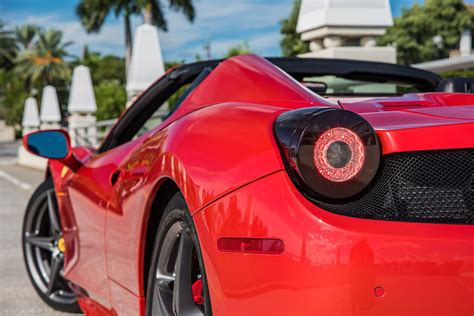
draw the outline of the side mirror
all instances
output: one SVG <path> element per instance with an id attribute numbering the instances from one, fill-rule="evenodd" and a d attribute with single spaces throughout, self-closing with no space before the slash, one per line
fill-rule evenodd
<path id="1" fill-rule="evenodd" d="M 74 171 L 78 170 L 82 163 L 74 156 L 70 140 L 68 133 L 62 130 L 46 130 L 31 133 L 23 137 L 23 144 L 26 150 L 35 155 L 50 159 L 58 160 L 69 168 Z"/>

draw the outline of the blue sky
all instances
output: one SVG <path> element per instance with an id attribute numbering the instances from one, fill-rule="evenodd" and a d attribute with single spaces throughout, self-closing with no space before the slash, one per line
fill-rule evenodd
<path id="1" fill-rule="evenodd" d="M 180 60 L 193 61 L 196 54 L 205 55 L 203 47 L 207 41 L 211 40 L 211 53 L 214 58 L 221 57 L 230 46 L 246 41 L 254 52 L 268 56 L 277 56 L 281 54 L 279 46 L 280 35 L 279 30 L 279 21 L 288 15 L 294 0 L 195 0 L 197 16 L 194 24 L 189 23 L 182 15 L 175 12 L 166 12 L 169 32 L 160 32 L 160 40 L 165 60 Z M 123 25 L 122 20 L 110 15 L 99 34 L 87 34 L 81 26 L 75 14 L 75 10 L 78 0 L 0 0 L 0 18 L 10 24 L 15 25 L 26 23 L 33 23 L 46 27 L 53 27 L 63 31 L 66 39 L 74 42 L 70 49 L 72 54 L 80 55 L 83 45 L 88 44 L 91 50 L 107 54 L 124 55 Z M 392 11 L 395 16 L 399 15 L 402 8 L 420 0 L 390 0 Z M 134 27 L 142 22 L 141 17 L 133 18 Z"/>

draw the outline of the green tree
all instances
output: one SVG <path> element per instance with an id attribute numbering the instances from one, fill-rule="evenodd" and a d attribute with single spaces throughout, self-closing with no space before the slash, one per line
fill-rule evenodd
<path id="1" fill-rule="evenodd" d="M 231 47 L 227 50 L 227 52 L 224 57 L 227 58 L 228 58 L 239 55 L 247 54 L 251 54 L 252 52 L 247 42 L 244 42 Z"/>
<path id="2" fill-rule="evenodd" d="M 469 68 L 467 69 L 457 70 L 444 72 L 439 74 L 444 78 L 459 77 L 471 78 L 474 78 L 474 68 Z"/>
<path id="3" fill-rule="evenodd" d="M 88 48 L 84 47 L 83 58 L 71 62 L 71 66 L 74 67 L 78 65 L 84 65 L 90 68 L 91 75 L 93 84 L 99 84 L 104 81 L 111 80 L 118 80 L 121 84 L 125 84 L 126 79 L 125 72 L 125 65 L 124 58 L 119 57 L 111 55 L 102 56 L 99 52 L 89 52 Z"/>
<path id="4" fill-rule="evenodd" d="M 39 31 L 37 41 L 33 44 L 31 49 L 27 49 L 20 52 L 16 60 L 15 72 L 27 83 L 27 88 L 32 88 L 35 83 L 41 83 L 42 85 L 53 84 L 59 81 L 69 79 L 71 72 L 69 65 L 63 58 L 70 55 L 66 52 L 66 48 L 72 42 L 63 42 L 63 35 L 61 31 L 51 29 L 46 31 Z"/>
<path id="5" fill-rule="evenodd" d="M 125 84 L 126 80 L 125 71 L 125 64 L 124 59 L 116 56 L 108 55 L 101 58 L 99 63 L 95 69 L 92 77 L 95 82 L 100 83 L 104 81 L 111 80 L 118 80 L 121 84 Z"/>
<path id="6" fill-rule="evenodd" d="M 97 104 L 97 111 L 96 115 L 98 120 L 104 120 L 116 118 L 122 113 L 125 107 L 127 101 L 127 97 L 125 89 L 123 85 L 117 80 L 107 80 L 109 81 L 104 81 L 99 84 L 95 86 L 94 90 Z"/>
<path id="7" fill-rule="evenodd" d="M 0 69 L 0 119 L 6 119 L 7 124 L 18 127 L 21 121 L 23 110 L 24 101 L 28 95 L 24 88 L 23 81 L 12 71 L 8 71 L 5 69 Z"/>
<path id="8" fill-rule="evenodd" d="M 298 19 L 299 12 L 301 4 L 301 0 L 294 0 L 292 9 L 290 13 L 289 17 L 281 21 L 281 26 L 280 31 L 283 37 L 280 42 L 280 46 L 282 50 L 283 55 L 290 57 L 305 53 L 309 51 L 309 44 L 301 40 L 300 35 L 296 31 L 296 27 Z"/>
<path id="9" fill-rule="evenodd" d="M 167 71 L 172 68 L 175 67 L 185 64 L 185 62 L 184 60 L 178 61 L 180 60 L 174 60 L 170 61 L 165 61 L 164 63 L 165 71 Z"/>
<path id="10" fill-rule="evenodd" d="M 39 26 L 28 24 L 21 26 L 15 28 L 15 32 L 16 38 L 17 41 L 24 50 L 31 49 L 33 48 L 34 40 L 37 34 L 40 30 Z"/>
<path id="11" fill-rule="evenodd" d="M 11 30 L 7 29 L 5 24 L 0 19 L 0 68 L 5 69 L 10 68 L 15 57 L 18 49 L 13 32 Z"/>
<path id="12" fill-rule="evenodd" d="M 385 34 L 379 40 L 379 45 L 394 45 L 397 49 L 397 58 L 399 63 L 404 64 L 411 64 L 431 60 L 445 58 L 449 56 L 449 50 L 456 48 L 459 42 L 461 32 L 467 28 L 473 28 L 473 20 L 469 11 L 462 0 L 427 0 L 422 4 L 415 4 L 410 8 L 404 10 L 401 16 L 394 19 L 394 25 L 388 28 Z"/>
<path id="13" fill-rule="evenodd" d="M 162 30 L 167 30 L 167 21 L 164 15 L 162 0 L 104 0 L 100 1 L 94 0 L 81 0 L 76 8 L 76 12 L 87 32 L 99 32 L 107 17 L 112 11 L 116 17 L 123 16 L 124 20 L 125 40 L 125 60 L 126 70 L 128 70 L 128 65 L 130 60 L 132 47 L 132 40 L 130 18 L 133 15 L 141 14 L 143 12 L 146 23 L 154 24 Z M 169 7 L 174 10 L 183 12 L 191 23 L 195 17 L 195 12 L 192 0 L 168 0 Z"/>

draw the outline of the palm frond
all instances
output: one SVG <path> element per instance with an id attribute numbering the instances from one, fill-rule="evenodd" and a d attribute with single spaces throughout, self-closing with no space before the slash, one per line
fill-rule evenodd
<path id="1" fill-rule="evenodd" d="M 192 0 L 169 0 L 169 4 L 170 8 L 176 11 L 180 11 L 186 16 L 189 21 L 193 22 L 195 18 L 195 9 Z"/>

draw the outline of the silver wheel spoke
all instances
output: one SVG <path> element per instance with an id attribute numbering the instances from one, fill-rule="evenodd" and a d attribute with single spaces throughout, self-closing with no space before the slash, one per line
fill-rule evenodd
<path id="1" fill-rule="evenodd" d="M 194 300 L 192 291 L 193 275 L 195 268 L 195 260 L 194 242 L 190 232 L 186 225 L 183 221 L 175 221 L 167 230 L 161 242 L 155 276 L 155 282 L 153 288 L 151 311 L 153 315 L 204 315 L 203 307 L 196 304 Z"/>
<path id="2" fill-rule="evenodd" d="M 173 305 L 172 304 L 173 297 L 173 293 L 171 289 L 170 288 L 166 289 L 161 285 L 156 282 L 155 285 L 153 297 L 154 303 L 153 301 L 152 310 L 152 315 L 158 315 L 162 314 L 162 311 L 167 311 L 166 315 L 167 314 L 171 314 L 171 310 L 169 310 L 169 306 Z"/>
<path id="3" fill-rule="evenodd" d="M 53 294 L 56 286 L 55 286 L 59 276 L 62 265 L 62 260 L 61 256 L 53 255 L 51 261 L 50 273 L 49 278 L 49 282 L 48 286 L 47 295 L 49 295 Z"/>
<path id="4" fill-rule="evenodd" d="M 169 284 L 175 281 L 175 277 L 172 275 L 164 274 L 159 271 L 157 271 L 156 278 L 158 282 L 156 283 L 161 284 Z"/>
<path id="5" fill-rule="evenodd" d="M 55 246 L 54 243 L 55 239 L 52 237 L 42 237 L 36 236 L 32 235 L 34 236 L 25 236 L 25 239 L 26 243 L 30 244 L 39 248 L 45 250 L 53 252 L 55 250 Z"/>
<path id="6" fill-rule="evenodd" d="M 57 210 L 55 198 L 54 193 L 55 195 L 54 190 L 48 190 L 47 194 L 48 214 L 50 221 L 51 228 L 54 233 L 59 233 L 61 232 L 61 228 L 59 222 L 59 220 L 57 214 Z"/>
<path id="7" fill-rule="evenodd" d="M 192 254 L 194 245 L 191 237 L 188 231 L 184 231 L 181 235 L 176 262 L 174 287 L 173 292 L 173 310 L 176 315 L 202 315 L 202 312 L 194 302 L 192 294 L 192 277 L 191 273 L 192 269 Z"/>

